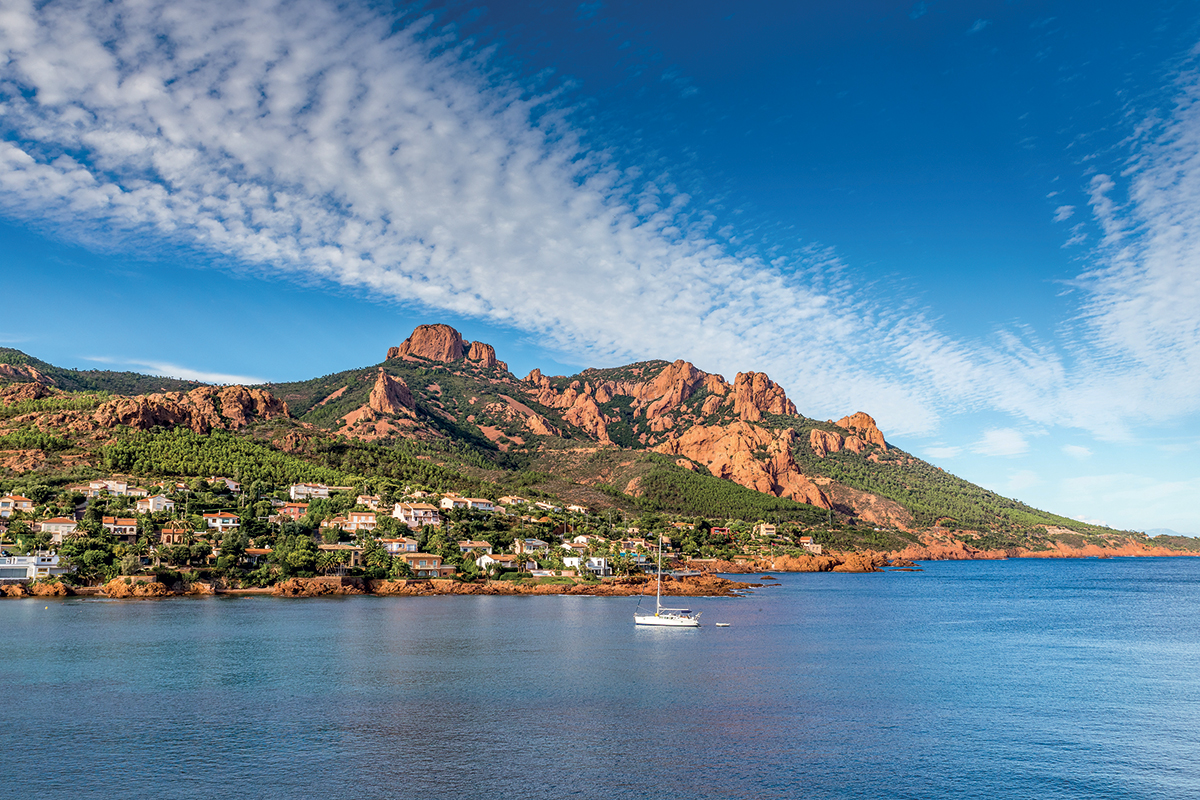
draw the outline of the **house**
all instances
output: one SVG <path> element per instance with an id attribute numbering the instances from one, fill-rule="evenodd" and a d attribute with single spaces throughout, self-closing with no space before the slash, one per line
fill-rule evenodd
<path id="1" fill-rule="evenodd" d="M 148 495 L 148 491 L 139 487 L 129 485 L 126 481 L 111 478 L 91 481 L 85 493 L 90 497 L 97 497 L 104 493 L 111 495 L 144 497 Z"/>
<path id="2" fill-rule="evenodd" d="M 441 556 L 423 553 L 403 553 L 399 556 L 406 561 L 416 577 L 442 577 L 453 575 L 456 570 L 453 566 L 442 566 Z"/>
<path id="3" fill-rule="evenodd" d="M 753 528 L 753 535 L 757 537 L 763 537 L 770 538 L 775 536 L 777 532 L 776 526 L 772 524 L 760 523 Z"/>
<path id="4" fill-rule="evenodd" d="M 534 577 L 575 577 L 577 572 L 573 569 L 562 570 L 544 569 L 531 569 L 530 574 Z"/>
<path id="5" fill-rule="evenodd" d="M 350 532 L 374 530 L 377 525 L 376 513 L 372 512 L 350 511 L 344 528 L 342 529 Z"/>
<path id="6" fill-rule="evenodd" d="M 586 534 L 582 534 L 575 537 L 572 541 L 577 544 L 591 545 L 594 544 L 606 544 L 608 540 L 601 536 Z"/>
<path id="7" fill-rule="evenodd" d="M 513 549 L 516 554 L 531 553 L 544 553 L 548 551 L 549 547 L 548 543 L 539 539 L 533 538 L 519 538 L 514 540 Z"/>
<path id="8" fill-rule="evenodd" d="M 163 495 L 159 494 L 137 500 L 136 509 L 138 513 L 155 513 L 163 511 L 174 511 L 175 503 Z"/>
<path id="9" fill-rule="evenodd" d="M 248 548 L 245 550 L 244 561 L 250 564 L 255 565 L 267 562 L 272 551 L 270 548 Z"/>
<path id="10" fill-rule="evenodd" d="M 120 542 L 130 544 L 136 543 L 138 534 L 136 518 L 117 518 L 106 516 L 101 518 L 103 527 L 113 533 Z"/>
<path id="11" fill-rule="evenodd" d="M 587 515 L 589 510 L 585 507 L 578 505 L 568 505 L 566 508 L 567 511 L 574 513 L 582 514 Z"/>
<path id="12" fill-rule="evenodd" d="M 380 504 L 380 497 L 372 495 L 358 495 L 356 498 L 356 505 L 363 506 L 377 512 Z"/>
<path id="13" fill-rule="evenodd" d="M 60 565 L 58 554 L 39 551 L 33 555 L 0 557 L 0 580 L 33 580 L 39 578 L 65 574 L 71 571 L 67 567 Z"/>
<path id="14" fill-rule="evenodd" d="M 28 512 L 32 512 L 34 508 L 34 504 L 31 499 L 18 495 L 7 495 L 0 498 L 0 517 L 7 518 L 13 513 L 17 511 Z"/>
<path id="15" fill-rule="evenodd" d="M 203 518 L 208 528 L 216 529 L 219 532 L 224 532 L 228 530 L 239 526 L 240 521 L 237 515 L 228 512 L 204 513 Z"/>
<path id="16" fill-rule="evenodd" d="M 535 503 L 535 507 L 545 511 L 556 512 L 560 512 L 562 511 L 561 507 L 548 503 L 538 501 L 540 502 Z"/>
<path id="17" fill-rule="evenodd" d="M 483 498 L 465 498 L 453 493 L 448 493 L 440 500 L 440 507 L 444 509 L 451 509 L 460 508 L 483 511 L 494 511 L 494 504 L 490 500 Z"/>
<path id="18" fill-rule="evenodd" d="M 392 516 L 411 528 L 415 528 L 425 525 L 431 525 L 436 526 L 441 524 L 440 514 L 435 506 L 425 503 L 396 503 Z"/>
<path id="19" fill-rule="evenodd" d="M 563 543 L 561 547 L 569 551 L 573 555 L 585 555 L 590 547 L 585 543 L 571 542 L 569 543 Z"/>
<path id="20" fill-rule="evenodd" d="M 160 544 L 163 546 L 172 546 L 186 544 L 188 538 L 193 534 L 190 529 L 185 527 L 172 525 L 164 527 L 160 534 Z"/>
<path id="21" fill-rule="evenodd" d="M 320 484 L 314 484 L 303 483 L 290 486 L 289 491 L 289 498 L 293 501 L 314 498 L 328 498 L 330 493 L 330 487 Z"/>
<path id="22" fill-rule="evenodd" d="M 493 551 L 492 547 L 487 541 L 459 541 L 458 545 L 461 553 L 486 554 L 490 555 Z"/>
<path id="23" fill-rule="evenodd" d="M 800 545 L 808 552 L 819 555 L 822 554 L 823 548 L 822 544 L 814 543 L 812 536 L 800 536 L 799 541 Z"/>
<path id="24" fill-rule="evenodd" d="M 418 540 L 409 538 L 389 538 L 378 540 L 388 553 L 394 556 L 406 553 L 416 553 L 418 550 Z"/>
<path id="25" fill-rule="evenodd" d="M 565 566 L 578 570 L 585 569 L 593 574 L 602 577 L 612 576 L 612 571 L 606 557 L 585 557 L 574 555 L 565 557 L 563 560 Z"/>
<path id="26" fill-rule="evenodd" d="M 307 514 L 309 503 L 289 503 L 284 505 L 278 510 L 278 514 L 296 521 Z"/>
<path id="27" fill-rule="evenodd" d="M 498 502 L 502 505 L 506 506 L 521 505 L 525 505 L 529 503 L 527 499 L 517 496 L 501 496 Z"/>
<path id="28" fill-rule="evenodd" d="M 51 534 L 52 543 L 61 543 L 65 534 L 69 534 L 76 530 L 77 522 L 73 518 L 56 517 L 41 522 L 38 529 L 42 532 Z"/>
<path id="29" fill-rule="evenodd" d="M 241 493 L 241 483 L 226 477 L 219 477 L 215 476 L 207 479 L 207 482 L 211 485 L 217 485 L 224 484 L 225 488 L 232 494 L 237 495 Z"/>
<path id="30" fill-rule="evenodd" d="M 483 554 L 475 560 L 476 565 L 485 570 L 494 564 L 503 569 L 512 569 L 520 571 L 527 571 L 538 568 L 537 563 L 531 559 L 522 559 L 516 555 L 503 554 L 495 555 Z"/>
<path id="31" fill-rule="evenodd" d="M 323 552 L 343 553 L 347 555 L 347 560 L 343 563 L 349 567 L 358 567 L 362 565 L 362 548 L 347 544 L 319 544 L 318 549 Z"/>
<path id="32" fill-rule="evenodd" d="M 727 538 L 731 538 L 731 530 L 727 527 L 712 527 L 709 531 L 709 536 L 723 536 Z"/>

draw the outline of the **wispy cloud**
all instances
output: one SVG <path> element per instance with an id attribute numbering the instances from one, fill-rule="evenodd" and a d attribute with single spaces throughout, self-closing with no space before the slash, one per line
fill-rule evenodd
<path id="1" fill-rule="evenodd" d="M 1060 222 L 1065 221 L 1073 216 L 1076 207 L 1072 205 L 1064 205 L 1058 207 L 1055 211 L 1054 218 L 1053 216 L 1054 222 Z"/>
<path id="2" fill-rule="evenodd" d="M 200 370 L 159 361 L 128 360 L 104 356 L 87 356 L 85 360 L 124 368 L 156 376 L 177 378 L 205 383 L 231 385 L 235 384 L 254 385 L 266 383 L 265 379 L 251 376 L 244 376 Z"/>
<path id="3" fill-rule="evenodd" d="M 936 445 L 925 448 L 925 452 L 928 457 L 939 460 L 955 457 L 962 453 L 962 448 L 957 446 Z"/>
<path id="4" fill-rule="evenodd" d="M 974 444 L 973 451 L 982 455 L 995 456 L 1015 456 L 1026 452 L 1030 446 L 1021 432 L 1010 428 L 1001 428 L 986 430 L 981 439 Z"/>
<path id="5" fill-rule="evenodd" d="M 968 34 L 974 34 L 982 31 L 993 23 L 989 20 L 983 19 L 977 19 L 967 31 Z"/>
<path id="6" fill-rule="evenodd" d="M 1093 455 L 1092 451 L 1087 447 L 1076 445 L 1065 445 L 1061 448 L 1063 453 L 1077 460 L 1085 460 L 1089 458 Z"/>
<path id="7" fill-rule="evenodd" d="M 933 431 L 943 413 L 990 408 L 1041 424 L 1077 425 L 1112 436 L 1129 421 L 1200 411 L 1200 251 L 1200 114 L 1194 73 L 1179 76 L 1179 102 L 1161 124 L 1140 128 L 1131 162 L 1119 178 L 1097 177 L 1088 204 L 1105 237 L 1089 269 L 1073 285 L 1079 314 L 1058 324 L 1049 342 L 1032 329 L 1013 327 L 983 341 L 959 341 L 890 293 L 864 288 L 832 249 L 814 243 L 787 255 L 758 253 L 661 174 L 644 174 L 589 146 L 567 97 L 507 78 L 482 54 L 421 17 L 394 19 L 321 1 L 69 2 L 7 4 L 0 42 L 7 59 L 0 67 L 0 212 L 89 244 L 125 249 L 159 241 L 197 246 L 269 273 L 360 288 L 372 294 L 523 329 L 581 362 L 603 364 L 668 353 L 717 371 L 762 369 L 783 383 L 807 413 L 833 417 L 866 405 L 891 434 Z M 694 88 L 676 74 L 663 74 L 684 93 Z"/>

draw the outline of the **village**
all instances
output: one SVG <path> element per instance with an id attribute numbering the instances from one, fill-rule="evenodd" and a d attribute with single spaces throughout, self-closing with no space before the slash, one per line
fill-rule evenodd
<path id="1" fill-rule="evenodd" d="M 42 486 L 33 498 L 15 492 L 0 498 L 0 583 L 65 580 L 78 585 L 97 584 L 116 578 L 218 580 L 238 586 L 266 586 L 292 577 L 353 576 L 380 578 L 580 582 L 657 571 L 661 541 L 664 569 L 681 576 L 711 571 L 720 563 L 750 562 L 766 554 L 821 553 L 823 548 L 797 526 L 735 520 L 673 519 L 652 512 L 630 521 L 618 513 L 595 514 L 586 507 L 511 495 L 490 499 L 407 487 L 368 494 L 363 487 L 300 483 L 274 488 L 256 482 L 250 492 L 232 478 L 213 476 L 206 479 L 168 480 L 141 487 L 122 477 L 101 478 L 53 492 Z"/>

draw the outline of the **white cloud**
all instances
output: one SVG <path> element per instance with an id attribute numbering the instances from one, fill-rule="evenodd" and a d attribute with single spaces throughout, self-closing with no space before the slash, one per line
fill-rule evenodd
<path id="1" fill-rule="evenodd" d="M 155 376 L 169 377 L 206 383 L 231 385 L 235 384 L 254 385 L 266 383 L 264 379 L 257 377 L 236 375 L 200 370 L 158 361 L 128 360 L 105 356 L 83 356 L 85 360 L 127 369 Z"/>
<path id="2" fill-rule="evenodd" d="M 1056 208 L 1054 216 L 1054 222 L 1061 222 L 1066 220 L 1073 216 L 1076 207 L 1072 205 L 1064 205 Z"/>
<path id="3" fill-rule="evenodd" d="M 1086 515 L 1078 515 L 1073 518 L 1087 524 L 1105 527 L 1108 527 L 1108 523 L 1103 520 L 1089 517 Z"/>
<path id="4" fill-rule="evenodd" d="M 1025 453 L 1028 449 L 1028 443 L 1020 432 L 1012 428 L 986 429 L 981 439 L 973 445 L 973 451 L 979 454 L 991 456 L 1013 456 Z"/>
<path id="5" fill-rule="evenodd" d="M 992 24 L 991 20 L 977 19 L 966 33 L 970 34 L 974 34 L 983 30 Z"/>
<path id="6" fill-rule="evenodd" d="M 934 459 L 939 459 L 952 458 L 958 456 L 962 451 L 962 447 L 938 445 L 925 448 L 925 452 L 928 457 Z"/>
<path id="7" fill-rule="evenodd" d="M 1060 449 L 1067 455 L 1078 460 L 1084 460 L 1090 458 L 1093 453 L 1089 448 L 1078 445 L 1065 445 Z"/>
<path id="8" fill-rule="evenodd" d="M 680 355 L 714 371 L 764 370 L 785 385 L 804 412 L 823 417 L 866 406 L 891 435 L 935 431 L 942 413 L 990 408 L 1039 424 L 1077 425 L 1107 436 L 1120 435 L 1127 420 L 1171 419 L 1200 408 L 1200 127 L 1195 74 L 1179 76 L 1179 101 L 1163 123 L 1140 127 L 1132 160 L 1119 180 L 1098 176 L 1089 205 L 1104 234 L 1097 258 L 1074 285 L 1080 313 L 1055 327 L 1053 345 L 1026 328 L 1012 328 L 983 341 L 958 341 L 889 293 L 863 288 L 831 249 L 813 245 L 782 259 L 764 256 L 716 230 L 719 222 L 659 174 L 643 176 L 584 143 L 567 100 L 506 78 L 488 58 L 419 18 L 394 31 L 391 19 L 316 0 L 189 3 L 10 2 L 0 28 L 0 124 L 0 212 L 91 245 L 125 249 L 165 241 L 204 249 L 271 273 L 359 288 L 369 293 L 523 329 L 580 360 L 602 365 L 647 356 Z M 1011 437 L 979 444 L 992 452 L 1016 446 Z"/>

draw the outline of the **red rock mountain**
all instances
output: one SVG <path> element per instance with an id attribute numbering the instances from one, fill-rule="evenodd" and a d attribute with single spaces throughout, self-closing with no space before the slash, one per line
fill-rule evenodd
<path id="1" fill-rule="evenodd" d="M 415 410 L 415 402 L 407 384 L 401 379 L 387 374 L 380 367 L 375 384 L 371 392 L 368 405 L 375 411 L 382 414 L 398 415 Z"/>
<path id="2" fill-rule="evenodd" d="M 398 359 L 410 360 L 416 358 L 448 363 L 463 361 L 471 362 L 484 369 L 496 368 L 507 372 L 507 365 L 497 360 L 493 346 L 480 342 L 472 343 L 464 340 L 459 332 L 451 326 L 442 324 L 419 325 L 414 331 L 401 345 L 389 348 L 387 352 L 387 360 Z"/>

